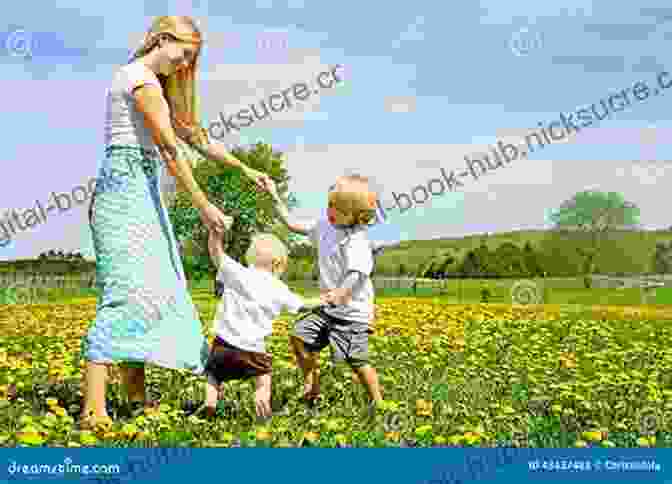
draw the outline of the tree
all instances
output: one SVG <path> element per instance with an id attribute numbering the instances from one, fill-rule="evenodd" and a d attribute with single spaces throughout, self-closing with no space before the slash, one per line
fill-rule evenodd
<path id="1" fill-rule="evenodd" d="M 525 265 L 526 271 L 526 275 L 532 277 L 540 276 L 543 272 L 543 270 L 538 257 L 531 243 L 527 241 L 523 249 L 523 257 Z"/>
<path id="2" fill-rule="evenodd" d="M 575 249 L 582 260 L 580 265 L 582 273 L 586 276 L 594 271 L 596 260 L 605 241 L 605 237 L 618 230 L 631 229 L 636 227 L 639 223 L 639 216 L 640 210 L 632 203 L 625 201 L 623 195 L 615 192 L 584 191 L 577 194 L 571 199 L 563 203 L 557 211 L 551 214 L 551 219 L 555 225 L 554 229 L 564 238 L 580 243 Z M 583 278 L 589 287 L 589 278 Z"/>
<path id="3" fill-rule="evenodd" d="M 655 252 L 653 258 L 653 272 L 657 274 L 663 274 L 672 273 L 672 241 L 670 244 L 666 246 L 665 243 L 657 243 Z"/>
<path id="4" fill-rule="evenodd" d="M 235 217 L 233 225 L 225 235 L 225 250 L 230 257 L 245 265 L 244 256 L 253 234 L 262 231 L 274 233 L 291 248 L 297 239 L 290 237 L 287 229 L 276 222 L 276 216 L 271 197 L 267 194 L 257 192 L 252 181 L 248 180 L 239 170 L 226 167 L 222 164 L 213 160 L 203 159 L 198 162 L 193 170 L 195 179 L 210 201 L 221 209 L 224 214 Z M 169 212 L 177 237 L 184 240 L 184 265 L 189 278 L 200 279 L 214 271 L 209 256 L 207 246 L 208 231 L 201 221 L 199 212 L 192 204 L 189 194 L 182 190 L 177 190 L 173 203 L 169 207 Z M 280 196 L 287 204 L 290 209 L 295 208 L 297 202 L 291 200 L 287 201 L 287 184 L 289 179 L 281 153 L 274 152 L 269 145 L 258 143 L 246 149 L 239 147 L 232 149 L 231 153 L 249 167 L 268 174 L 275 182 Z"/>
<path id="5" fill-rule="evenodd" d="M 440 256 L 437 262 L 437 267 L 435 273 L 435 278 L 446 278 L 448 273 L 450 272 L 450 267 L 458 260 L 455 256 L 448 251 Z"/>
<path id="6" fill-rule="evenodd" d="M 485 242 L 486 241 L 482 241 L 478 248 L 474 250 L 479 264 L 477 271 L 480 276 L 494 274 L 496 266 L 493 256 Z"/>
<path id="7" fill-rule="evenodd" d="M 474 250 L 467 251 L 467 253 L 459 268 L 459 271 L 463 277 L 475 277 L 479 273 L 481 264 L 479 258 Z"/>
<path id="8" fill-rule="evenodd" d="M 525 264 L 524 254 L 518 246 L 510 242 L 504 242 L 498 246 L 492 258 L 492 262 L 494 267 L 494 273 L 502 277 L 519 277 L 527 272 Z"/>

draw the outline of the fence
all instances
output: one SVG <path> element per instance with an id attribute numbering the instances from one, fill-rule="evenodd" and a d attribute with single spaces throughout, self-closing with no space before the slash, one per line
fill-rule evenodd
<path id="1" fill-rule="evenodd" d="M 600 275 L 589 275 L 592 288 L 586 290 L 584 277 L 562 278 L 510 279 L 496 278 L 472 279 L 436 279 L 405 277 L 373 276 L 372 281 L 378 296 L 437 296 L 449 304 L 498 303 L 509 304 L 599 304 L 634 305 L 655 303 L 656 290 L 663 287 L 672 288 L 672 274 L 619 277 Z M 63 296 L 92 295 L 96 294 L 95 272 L 85 272 L 72 274 L 16 271 L 12 272 L 0 272 L 0 294 L 14 293 L 20 299 L 37 300 L 39 294 L 59 294 Z M 319 290 L 319 282 L 308 277 L 286 281 L 293 288 L 310 292 Z M 189 290 L 214 294 L 214 281 L 209 280 L 189 281 Z"/>
<path id="2" fill-rule="evenodd" d="M 0 305 L 13 304 L 37 304 L 58 300 L 63 297 L 88 296 L 95 295 L 95 272 L 69 273 L 41 272 L 15 271 L 0 272 Z"/>
<path id="3" fill-rule="evenodd" d="M 378 296 L 440 296 L 444 302 L 452 304 L 496 303 L 507 304 L 590 304 L 621 305 L 662 304 L 656 300 L 656 289 L 667 287 L 672 289 L 672 274 L 666 275 L 643 275 L 624 278 L 596 275 L 589 276 L 592 284 L 590 289 L 586 289 L 584 277 L 549 278 L 545 277 L 522 279 L 511 279 L 486 277 L 482 279 L 459 279 L 455 278 L 435 279 L 404 277 L 374 277 L 372 281 Z M 296 288 L 315 291 L 320 287 L 317 281 L 301 279 L 288 281 L 290 285 Z"/>

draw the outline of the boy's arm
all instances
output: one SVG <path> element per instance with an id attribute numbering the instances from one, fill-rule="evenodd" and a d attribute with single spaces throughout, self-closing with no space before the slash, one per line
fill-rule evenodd
<path id="1" fill-rule="evenodd" d="M 215 265 L 219 273 L 224 273 L 230 275 L 237 275 L 246 268 L 237 262 L 237 261 L 226 254 L 223 249 L 222 241 L 213 231 L 209 232 L 208 247 L 211 259 Z"/>
<path id="2" fill-rule="evenodd" d="M 222 240 L 212 231 L 210 231 L 208 241 L 208 248 L 211 259 L 218 271 L 223 264 L 225 255 L 222 244 Z"/>
<path id="3" fill-rule="evenodd" d="M 295 314 L 314 311 L 316 308 L 325 304 L 321 298 L 305 298 L 293 292 L 287 287 L 286 301 L 285 304 L 285 309 L 291 313 Z"/>
<path id="4" fill-rule="evenodd" d="M 315 223 L 303 223 L 292 220 L 290 218 L 289 210 L 278 194 L 274 183 L 269 191 L 276 205 L 274 205 L 276 212 L 281 220 L 290 231 L 308 236 Z"/>
<path id="5" fill-rule="evenodd" d="M 374 257 L 378 256 L 386 250 L 400 248 L 402 244 L 402 241 L 396 242 L 389 242 L 375 241 L 371 241 L 371 247 Z"/>

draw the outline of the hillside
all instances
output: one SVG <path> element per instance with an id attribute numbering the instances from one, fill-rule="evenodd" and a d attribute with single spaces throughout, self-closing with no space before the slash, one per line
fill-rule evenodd
<path id="1" fill-rule="evenodd" d="M 477 248 L 483 243 L 491 250 L 495 250 L 500 245 L 507 242 L 512 243 L 522 248 L 529 241 L 536 250 L 540 248 L 551 232 L 547 230 L 528 230 L 493 234 L 482 234 L 456 238 L 441 238 L 428 240 L 408 241 L 403 243 L 399 249 L 390 249 L 377 258 L 377 274 L 397 274 L 400 262 L 410 271 L 417 270 L 418 266 L 430 258 L 448 251 L 456 252 L 462 256 L 469 251 Z M 653 231 L 619 231 L 610 236 L 610 240 L 619 239 L 617 245 L 629 260 L 624 261 L 622 257 L 615 257 L 604 264 L 604 272 L 647 272 L 651 270 L 651 262 L 657 243 L 664 243 L 669 244 L 672 240 L 672 231 L 666 230 L 657 230 Z"/>

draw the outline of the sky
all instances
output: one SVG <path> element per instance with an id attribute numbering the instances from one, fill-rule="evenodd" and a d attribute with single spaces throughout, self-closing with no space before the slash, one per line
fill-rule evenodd
<path id="1" fill-rule="evenodd" d="M 0 192 L 0 223 L 13 208 L 20 213 L 51 201 L 52 194 L 76 191 L 96 176 L 104 155 L 105 95 L 115 70 L 125 63 L 156 15 L 193 15 L 206 37 L 199 77 L 203 126 L 304 82 L 315 88 L 317 76 L 338 65 L 339 82 L 263 119 L 225 134 L 220 141 L 230 147 L 262 141 L 285 153 L 291 187 L 300 205 L 294 215 L 305 220 L 324 214 L 327 189 L 340 174 L 355 172 L 372 177 L 387 220 L 372 229 L 372 239 L 411 240 L 550 228 L 549 214 L 576 193 L 586 190 L 617 192 L 641 209 L 641 228 L 660 229 L 672 226 L 672 219 L 664 203 L 672 177 L 670 149 L 672 88 L 640 101 L 641 83 L 655 89 L 658 74 L 672 67 L 665 64 L 672 35 L 672 8 L 661 1 L 639 4 L 567 1 L 560 5 L 544 2 L 398 2 L 391 9 L 388 2 L 264 1 L 251 2 L 118 1 L 113 4 L 60 0 L 57 7 L 31 1 L 13 2 L 4 7 L 0 49 L 3 152 L 5 171 Z M 56 208 L 42 221 L 7 238 L 0 227 L 0 260 L 31 258 L 47 250 L 79 251 L 89 258 L 94 256 L 87 216 L 88 198 L 61 213 Z M 474 177 L 466 160 L 482 159 L 498 141 L 521 146 L 526 135 L 564 117 L 627 90 L 607 116 L 513 160 L 494 168 Z M 424 201 L 421 185 L 437 194 Z M 404 194 L 416 194 L 412 208 Z M 672 85 L 672 74 L 663 81 Z"/>

